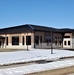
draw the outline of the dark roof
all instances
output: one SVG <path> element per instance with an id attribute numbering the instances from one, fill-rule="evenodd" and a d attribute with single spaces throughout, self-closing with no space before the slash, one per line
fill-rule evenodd
<path id="1" fill-rule="evenodd" d="M 42 26 L 34 25 L 29 25 L 35 29 L 33 30 L 40 31 L 50 31 L 51 29 L 51 27 Z"/>
<path id="2" fill-rule="evenodd" d="M 54 32 L 58 32 L 61 31 L 55 28 L 48 27 L 44 26 L 41 26 L 29 24 L 24 24 L 26 25 L 23 25 L 11 27 L 0 29 L 0 34 L 13 33 L 19 33 L 29 31 L 35 31 L 33 30 L 38 31 L 43 31 L 50 32 L 52 28 L 53 33 Z"/>
<path id="3" fill-rule="evenodd" d="M 0 29 L 0 33 L 2 34 L 9 33 L 19 33 L 27 31 L 32 31 L 31 27 L 30 27 L 26 24 L 27 25 L 23 25 L 11 27 Z"/>
<path id="4" fill-rule="evenodd" d="M 61 32 L 59 29 L 50 27 L 43 26 L 33 25 L 29 25 L 36 31 L 44 31 L 51 32 L 51 28 L 53 32 Z"/>
<path id="5" fill-rule="evenodd" d="M 74 32 L 74 29 L 67 28 L 66 28 L 59 29 L 63 32 L 66 33 L 70 33 Z"/>
<path id="6" fill-rule="evenodd" d="M 60 29 L 49 27 L 36 25 L 28 24 L 24 24 L 26 25 L 23 25 L 11 27 L 0 29 L 0 34 L 13 33 L 20 33 L 28 31 L 39 31 L 50 32 L 52 28 L 53 33 L 54 32 L 63 33 L 63 32 L 70 31 L 74 31 L 74 30 L 70 29 Z"/>

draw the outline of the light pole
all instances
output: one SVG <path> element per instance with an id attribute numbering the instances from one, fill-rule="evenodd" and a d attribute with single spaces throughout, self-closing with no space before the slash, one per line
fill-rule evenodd
<path id="1" fill-rule="evenodd" d="M 53 54 L 53 46 L 52 43 L 53 45 L 53 40 L 52 37 L 53 39 L 53 34 L 52 27 L 51 28 L 51 54 Z"/>

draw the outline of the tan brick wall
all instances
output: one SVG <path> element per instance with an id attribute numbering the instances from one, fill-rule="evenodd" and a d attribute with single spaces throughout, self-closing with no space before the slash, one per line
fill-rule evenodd
<path id="1" fill-rule="evenodd" d="M 19 43 L 22 43 L 22 37 L 23 35 L 25 39 L 27 35 L 33 35 L 30 33 L 26 34 L 28 33 L 21 33 L 19 34 L 9 34 L 3 35 L 5 34 L 0 35 L 1 36 L 8 37 L 8 43 L 12 43 L 12 36 L 19 36 Z M 26 41 L 26 40 L 27 39 L 23 40 Z"/>
<path id="2" fill-rule="evenodd" d="M 26 38 L 27 34 L 29 36 L 31 36 L 31 45 L 33 48 L 34 44 L 34 32 L 28 32 L 30 33 L 25 33 L 13 34 L 8 34 L 4 35 L 4 34 L 1 36 L 8 37 L 8 43 L 11 44 L 7 46 L 12 47 L 12 36 L 19 36 L 19 42 L 21 46 L 23 46 L 22 43 L 22 37 L 23 35 L 25 39 L 24 42 L 26 47 Z M 51 37 L 51 33 L 49 32 L 42 32 L 36 31 L 35 34 L 35 36 L 40 36 L 38 37 L 42 36 L 42 43 L 46 43 L 46 36 L 47 36 Z M 59 33 L 60 34 L 56 33 L 53 33 L 53 40 L 55 43 L 55 37 L 61 37 L 62 39 L 62 35 Z M 5 39 L 5 43 L 6 45 L 6 41 Z M 59 41 L 59 40 L 58 39 L 58 41 Z"/>
<path id="3" fill-rule="evenodd" d="M 38 37 L 42 36 L 42 42 L 44 42 L 44 32 L 35 32 L 35 36 L 40 36 Z"/>
<path id="4" fill-rule="evenodd" d="M 61 46 L 63 46 L 63 43 L 62 34 L 58 33 L 53 33 L 53 42 L 55 45 L 57 41 L 57 46 L 58 44 L 59 46 L 61 41 Z M 55 38 L 56 37 L 58 38 Z"/>
<path id="5" fill-rule="evenodd" d="M 34 33 L 32 31 L 31 36 L 31 43 L 34 43 Z"/>

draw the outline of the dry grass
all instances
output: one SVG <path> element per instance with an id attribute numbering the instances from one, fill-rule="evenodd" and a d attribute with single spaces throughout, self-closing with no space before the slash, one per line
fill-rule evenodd
<path id="1" fill-rule="evenodd" d="M 17 49 L 5 48 L 0 48 L 0 52 L 9 52 L 16 51 L 27 50 L 25 49 Z"/>
<path id="2" fill-rule="evenodd" d="M 68 67 L 59 69 L 46 71 L 37 73 L 27 74 L 25 75 L 68 75 L 66 74 L 74 73 L 74 66 L 70 66 L 72 67 Z"/>

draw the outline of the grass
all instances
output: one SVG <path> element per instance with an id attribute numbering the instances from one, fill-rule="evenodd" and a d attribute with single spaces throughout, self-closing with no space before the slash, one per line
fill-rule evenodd
<path id="1" fill-rule="evenodd" d="M 9 52 L 16 51 L 27 50 L 25 49 L 18 49 L 6 48 L 0 48 L 0 52 Z"/>
<path id="2" fill-rule="evenodd" d="M 35 73 L 29 74 L 25 74 L 28 75 L 66 75 L 72 73 L 74 73 L 74 66 L 69 67 L 63 68 L 52 70 L 46 71 Z"/>

